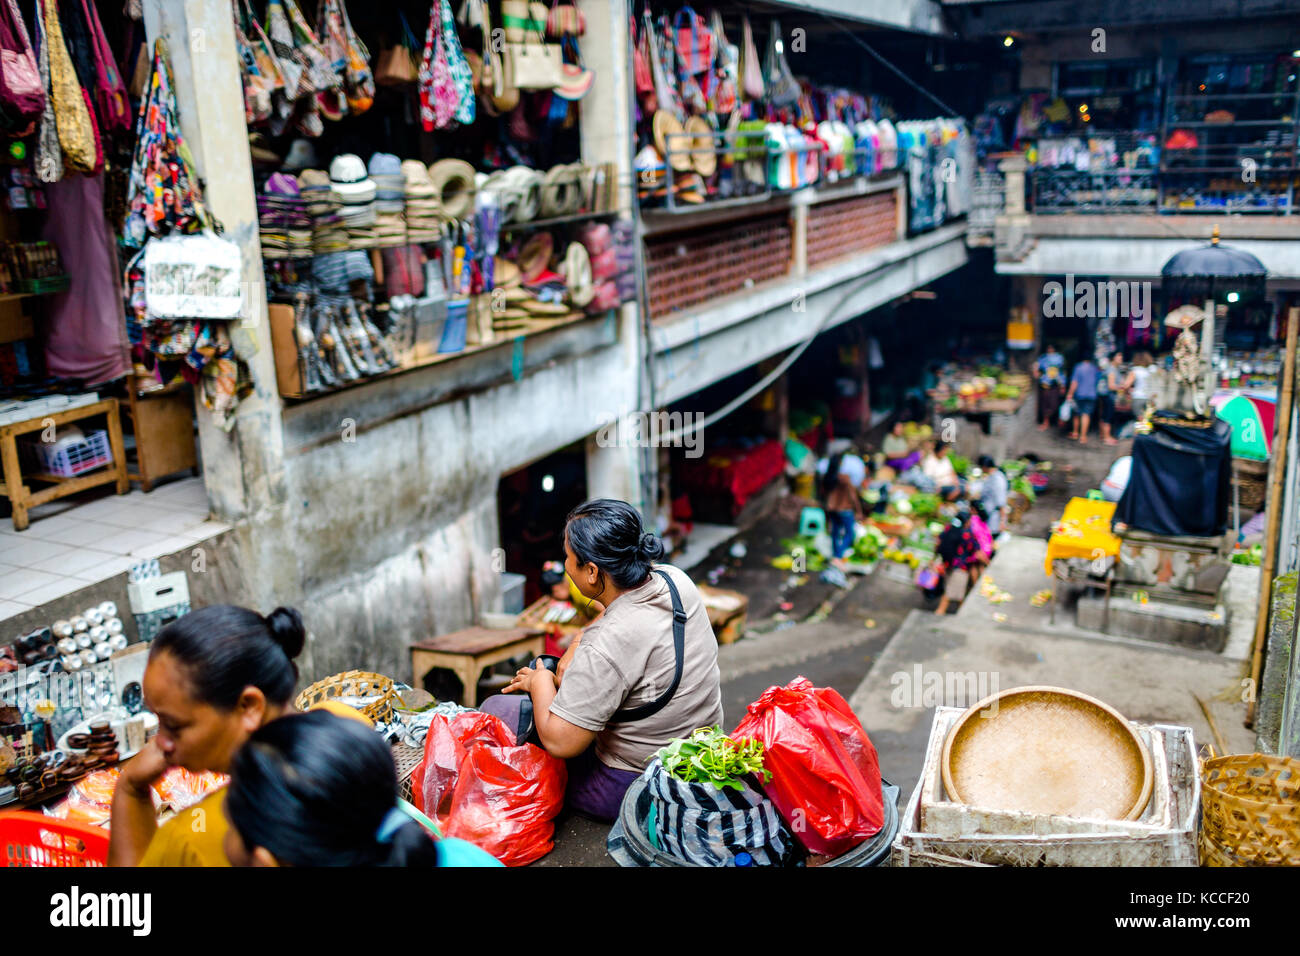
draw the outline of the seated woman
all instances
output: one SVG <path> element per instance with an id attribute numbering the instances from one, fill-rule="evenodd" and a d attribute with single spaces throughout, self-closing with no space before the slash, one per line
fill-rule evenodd
<path id="1" fill-rule="evenodd" d="M 885 456 L 887 465 L 901 473 L 921 462 L 921 451 L 912 449 L 911 444 L 904 434 L 904 422 L 900 420 L 895 422 L 889 434 L 883 439 L 881 450 Z"/>
<path id="2" fill-rule="evenodd" d="M 963 492 L 962 482 L 956 472 L 949 455 L 951 445 L 945 441 L 934 444 L 929 452 L 924 458 L 921 466 L 926 477 L 932 481 L 937 493 L 946 500 L 955 501 Z"/>
<path id="3" fill-rule="evenodd" d="M 436 840 L 401 801 L 392 753 L 378 734 L 359 723 L 324 711 L 278 718 L 255 732 L 233 758 L 225 810 L 230 823 L 224 842 L 226 855 L 233 866 L 395 866 L 432 868 L 438 866 L 503 866 L 494 857 L 466 841 L 449 838 Z"/>
<path id="4" fill-rule="evenodd" d="M 172 765 L 195 771 L 229 772 L 233 755 L 255 731 L 288 711 L 298 675 L 293 660 L 304 647 L 305 633 L 298 611 L 281 607 L 265 617 L 250 609 L 220 604 L 196 610 L 162 629 L 151 644 L 143 682 L 144 700 L 159 719 L 158 733 L 123 768 L 113 796 L 109 864 L 113 866 L 227 866 L 224 845 L 226 818 L 221 808 L 227 793 L 224 787 L 159 827 L 150 786 Z"/>
<path id="5" fill-rule="evenodd" d="M 562 622 L 572 627 L 583 628 L 599 617 L 603 610 L 603 604 L 582 597 L 565 573 L 563 561 L 547 561 L 543 567 L 540 577 L 540 583 L 546 590 L 552 602 L 572 608 L 574 613 L 570 620 Z M 564 630 L 559 623 L 546 624 L 547 630 L 545 640 L 544 653 L 549 656 L 561 656 L 575 638 L 574 632 Z"/>
<path id="6" fill-rule="evenodd" d="M 606 610 L 568 649 L 555 674 L 541 666 L 522 668 L 505 691 L 531 697 L 536 735 L 547 752 L 570 761 L 566 802 L 573 810 L 609 822 L 617 815 L 624 793 L 660 748 L 700 727 L 720 724 L 723 718 L 717 645 L 702 598 L 688 576 L 674 567 L 655 564 L 664 554 L 659 538 L 644 532 L 638 511 L 624 501 L 597 499 L 582 504 L 568 516 L 565 532 L 566 572 L 585 598 L 603 602 Z M 503 716 L 511 726 L 509 699 L 496 698 L 485 701 L 481 709 Z"/>

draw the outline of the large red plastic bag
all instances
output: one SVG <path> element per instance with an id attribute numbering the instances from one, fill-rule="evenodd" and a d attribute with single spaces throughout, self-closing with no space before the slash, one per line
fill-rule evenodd
<path id="1" fill-rule="evenodd" d="M 496 716 L 476 712 L 460 714 L 450 720 L 441 716 L 433 718 L 426 741 L 424 761 L 416 768 L 412 791 L 414 802 L 437 822 L 445 835 L 470 841 L 510 866 L 522 866 L 541 858 L 553 848 L 554 820 L 563 804 L 567 776 L 565 763 L 532 744 L 515 745 L 513 733 Z"/>
<path id="2" fill-rule="evenodd" d="M 731 736 L 735 739 L 758 739 L 764 743 L 764 764 L 773 776 L 762 787 L 796 837 L 811 853 L 837 857 L 881 830 L 884 820 L 882 787 L 877 755 L 866 733 L 842 696 L 831 688 L 815 688 L 809 680 L 799 676 L 784 687 L 771 687 L 747 708 L 747 713 Z"/>

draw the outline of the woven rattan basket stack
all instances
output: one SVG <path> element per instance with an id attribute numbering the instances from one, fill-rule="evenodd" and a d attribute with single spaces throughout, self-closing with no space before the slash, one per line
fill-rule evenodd
<path id="1" fill-rule="evenodd" d="M 398 696 L 393 679 L 375 673 L 353 670 L 328 677 L 313 684 L 300 693 L 295 702 L 296 708 L 302 712 L 323 701 L 334 700 L 354 707 L 374 722 L 388 722 L 392 716 L 395 702 Z"/>
<path id="2" fill-rule="evenodd" d="M 1205 761 L 1202 768 L 1201 789 L 1203 814 L 1200 844 L 1201 862 L 1207 866 L 1300 866 L 1300 760 L 1255 753 L 1216 757 Z"/>

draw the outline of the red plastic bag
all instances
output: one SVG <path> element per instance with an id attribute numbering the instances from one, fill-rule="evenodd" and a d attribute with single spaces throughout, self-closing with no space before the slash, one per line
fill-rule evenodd
<path id="1" fill-rule="evenodd" d="M 784 687 L 771 687 L 747 708 L 747 713 L 731 736 L 735 739 L 758 739 L 765 744 L 764 764 L 773 776 L 763 787 L 797 839 L 812 853 L 836 857 L 880 831 L 884 821 L 882 785 L 876 752 L 862 726 L 842 696 L 831 688 L 816 688 L 801 675 Z"/>
<path id="2" fill-rule="evenodd" d="M 511 731 L 498 717 L 478 712 L 467 712 L 450 719 L 440 716 L 433 718 L 426 741 L 424 758 L 415 771 L 412 790 L 413 802 L 438 823 L 445 835 L 468 840 L 509 866 L 522 866 L 541 858 L 553 848 L 554 818 L 562 807 L 567 779 L 566 764 L 533 744 L 516 745 Z"/>

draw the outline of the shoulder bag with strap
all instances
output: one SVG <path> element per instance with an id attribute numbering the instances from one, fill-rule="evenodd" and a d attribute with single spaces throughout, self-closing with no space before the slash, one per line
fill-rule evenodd
<path id="1" fill-rule="evenodd" d="M 656 568 L 653 572 L 661 576 L 667 585 L 672 605 L 672 626 L 675 656 L 675 667 L 673 679 L 666 691 L 654 700 L 635 707 L 619 709 L 615 713 L 608 723 L 625 723 L 645 719 L 659 712 L 669 703 L 677 691 L 683 674 L 685 650 L 685 627 L 687 619 L 679 593 L 668 573 Z"/>

